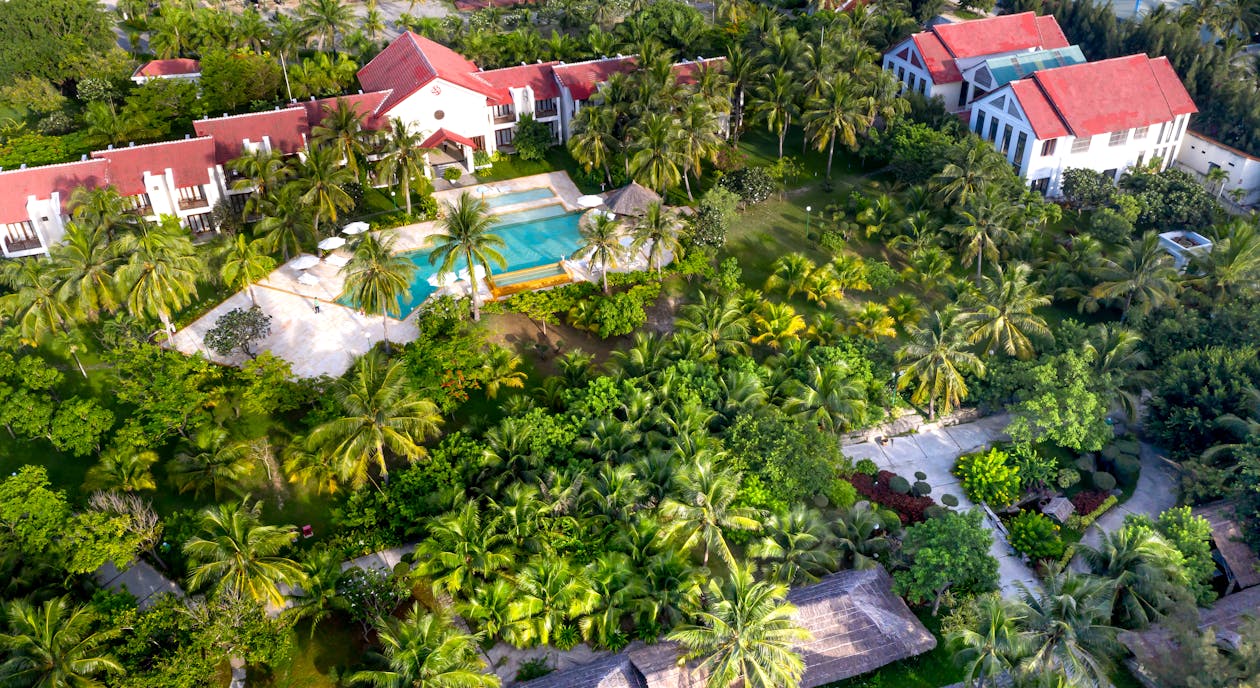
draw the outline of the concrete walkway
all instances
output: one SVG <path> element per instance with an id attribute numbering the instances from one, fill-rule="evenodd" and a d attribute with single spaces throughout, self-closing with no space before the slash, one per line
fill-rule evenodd
<path id="1" fill-rule="evenodd" d="M 959 499 L 958 510 L 964 511 L 975 507 L 962 490 L 958 480 L 951 472 L 958 456 L 985 448 L 996 442 L 1010 440 L 1004 431 L 1010 420 L 1009 414 L 1002 414 L 984 418 L 974 422 L 945 427 L 934 424 L 923 424 L 917 433 L 894 438 L 885 447 L 869 441 L 843 447 L 844 454 L 854 460 L 871 459 L 882 469 L 890 470 L 913 482 L 916 470 L 926 474 L 928 483 L 932 486 L 931 496 L 939 502 L 942 494 L 952 494 Z M 994 542 L 990 552 L 998 562 L 1001 589 L 1006 596 L 1018 594 L 1017 581 L 1033 589 L 1039 586 L 1034 573 L 1010 547 L 986 515 L 985 524 L 993 532 Z"/>
<path id="2" fill-rule="evenodd" d="M 121 572 L 112 562 L 106 562 L 93 575 L 98 584 L 114 592 L 130 594 L 136 598 L 139 610 L 148 609 L 164 595 L 172 595 L 179 599 L 184 599 L 186 595 L 180 586 L 168 579 L 146 562 L 137 559 Z"/>
<path id="3" fill-rule="evenodd" d="M 1082 538 L 1082 543 L 1095 548 L 1101 540 L 1101 533 L 1120 529 L 1126 516 L 1133 514 L 1142 514 L 1154 519 L 1165 510 L 1176 506 L 1178 499 L 1178 480 L 1174 469 L 1163 458 L 1167 452 L 1145 443 L 1140 443 L 1141 470 L 1134 493 L 1129 500 L 1113 508 L 1098 519 Z"/>

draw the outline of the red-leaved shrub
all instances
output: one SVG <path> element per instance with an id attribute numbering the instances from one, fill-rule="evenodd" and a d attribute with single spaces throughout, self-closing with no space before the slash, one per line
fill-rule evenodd
<path id="1" fill-rule="evenodd" d="M 882 469 L 874 478 L 865 474 L 855 473 L 847 478 L 854 486 L 859 494 L 869 500 L 896 512 L 904 525 L 925 521 L 924 511 L 929 507 L 935 505 L 935 501 L 929 496 L 916 497 L 911 494 L 901 494 L 894 491 L 889 487 L 889 482 L 896 474 Z"/>
<path id="2" fill-rule="evenodd" d="M 1089 491 L 1083 491 L 1073 496 L 1070 500 L 1075 508 L 1078 515 L 1085 516 L 1090 514 L 1102 504 L 1110 494 L 1109 492 L 1091 490 Z"/>

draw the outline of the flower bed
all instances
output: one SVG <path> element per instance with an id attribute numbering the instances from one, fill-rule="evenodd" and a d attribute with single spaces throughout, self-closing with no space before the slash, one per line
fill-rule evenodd
<path id="1" fill-rule="evenodd" d="M 1110 496 L 1110 493 L 1096 490 L 1087 490 L 1078 493 L 1070 498 L 1075 509 L 1075 513 L 1083 516 L 1096 510 Z"/>
<path id="2" fill-rule="evenodd" d="M 921 522 L 926 519 L 925 510 L 937 504 L 931 497 L 900 493 L 891 489 L 890 482 L 897 475 L 889 471 L 881 470 L 873 477 L 860 473 L 856 473 L 848 477 L 849 482 L 853 484 L 859 494 L 869 500 L 896 512 L 904 525 Z"/>

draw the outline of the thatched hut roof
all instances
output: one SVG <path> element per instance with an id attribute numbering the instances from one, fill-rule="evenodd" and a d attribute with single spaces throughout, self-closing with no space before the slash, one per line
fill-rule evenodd
<path id="1" fill-rule="evenodd" d="M 936 640 L 892 591 L 892 580 L 883 568 L 861 571 L 847 571 L 827 576 L 817 583 L 792 590 L 787 599 L 797 607 L 796 618 L 799 624 L 811 632 L 814 637 L 797 648 L 807 666 L 800 687 L 812 688 L 855 676 L 928 651 L 936 647 Z M 558 672 L 525 684 L 529 688 L 703 688 L 705 681 L 694 673 L 694 666 L 678 666 L 679 648 L 675 643 L 664 642 L 651 646 L 635 643 L 621 653 L 594 663 Z"/>
<path id="2" fill-rule="evenodd" d="M 1239 589 L 1247 588 L 1260 584 L 1260 558 L 1243 539 L 1243 532 L 1235 513 L 1235 504 L 1230 501 L 1221 501 L 1195 508 L 1192 513 L 1206 519 L 1211 525 L 1213 540 L 1228 569 L 1227 573 Z"/>
<path id="3" fill-rule="evenodd" d="M 640 217 L 644 215 L 648 206 L 654 203 L 660 203 L 662 199 L 659 195 L 635 182 L 632 182 L 626 186 L 611 193 L 605 198 L 605 206 L 619 216 Z"/>

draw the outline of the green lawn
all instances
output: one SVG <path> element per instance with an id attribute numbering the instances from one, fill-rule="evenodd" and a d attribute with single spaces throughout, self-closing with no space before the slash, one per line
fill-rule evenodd
<path id="1" fill-rule="evenodd" d="M 360 627 L 353 624 L 347 624 L 335 616 L 320 623 L 312 637 L 309 627 L 306 623 L 299 624 L 293 631 L 295 638 L 295 648 L 291 664 L 269 675 L 261 676 L 249 675 L 248 685 L 264 688 L 335 688 L 345 684 L 340 677 L 361 666 L 366 645 Z"/>
<path id="2" fill-rule="evenodd" d="M 518 155 L 505 155 L 489 169 L 477 171 L 475 175 L 479 182 L 493 182 L 556 171 L 566 171 L 583 193 L 599 193 L 601 190 L 598 185 L 583 185 L 577 174 L 580 168 L 564 146 L 555 146 L 548 150 L 546 158 L 540 161 L 532 161 L 522 160 Z"/>

